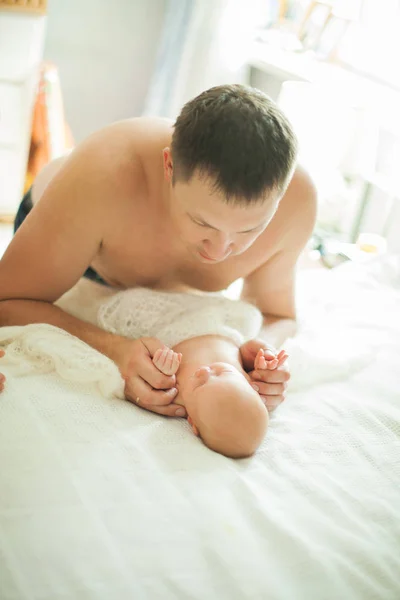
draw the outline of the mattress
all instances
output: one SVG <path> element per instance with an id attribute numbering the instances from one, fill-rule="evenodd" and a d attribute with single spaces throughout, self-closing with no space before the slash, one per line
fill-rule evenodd
<path id="1" fill-rule="evenodd" d="M 94 381 L 70 381 L 49 366 L 46 372 L 31 371 L 28 375 L 15 374 L 7 362 L 1 367 L 9 378 L 0 402 L 0 600 L 142 600 L 199 599 L 312 600 L 398 600 L 400 596 L 400 258 L 393 256 L 364 265 L 349 264 L 329 272 L 309 272 L 299 275 L 298 298 L 301 327 L 297 338 L 303 341 L 303 364 L 297 367 L 286 401 L 272 414 L 268 434 L 254 458 L 233 460 L 210 451 L 194 436 L 186 422 L 153 415 L 125 401 L 105 394 Z M 331 377 L 317 378 L 322 365 L 328 373 L 330 361 L 334 367 Z M 364 356 L 360 364 L 354 364 L 354 356 Z"/>

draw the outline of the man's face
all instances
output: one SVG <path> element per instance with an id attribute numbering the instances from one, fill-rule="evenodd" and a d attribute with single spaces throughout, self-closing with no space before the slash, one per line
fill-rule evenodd
<path id="1" fill-rule="evenodd" d="M 239 206 L 226 203 L 221 192 L 213 191 L 211 182 L 194 175 L 188 183 L 177 181 L 174 186 L 170 181 L 170 213 L 175 233 L 185 245 L 189 251 L 193 255 L 201 262 L 211 264 L 223 261 L 229 257 L 241 254 L 250 247 L 257 238 L 265 229 L 275 213 L 279 199 L 276 195 L 270 195 L 255 205 Z"/>

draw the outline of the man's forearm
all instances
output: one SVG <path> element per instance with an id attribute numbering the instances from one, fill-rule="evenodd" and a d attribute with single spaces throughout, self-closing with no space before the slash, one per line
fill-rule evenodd
<path id="1" fill-rule="evenodd" d="M 65 312 L 60 308 L 50 303 L 42 301 L 26 300 L 14 300 L 8 300 L 0 301 L 0 326 L 26 325 L 34 323 L 46 323 L 60 328 L 77 337 L 113 360 L 115 360 L 118 343 L 126 339 L 105 331 L 93 325 L 79 319 Z"/>
<path id="2" fill-rule="evenodd" d="M 260 334 L 260 337 L 273 346 L 278 349 L 282 347 L 286 339 L 295 335 L 297 328 L 296 321 L 293 319 L 278 317 L 271 315 L 264 315 L 263 323 Z"/>

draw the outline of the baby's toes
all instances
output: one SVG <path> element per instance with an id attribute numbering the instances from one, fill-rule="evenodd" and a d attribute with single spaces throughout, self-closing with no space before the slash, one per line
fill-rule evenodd
<path id="1" fill-rule="evenodd" d="M 155 361 L 159 361 L 162 354 L 162 349 L 158 348 L 160 349 L 157 349 L 153 357 L 153 362 Z"/>
<path id="2" fill-rule="evenodd" d="M 176 373 L 179 368 L 181 360 L 182 354 L 173 352 L 173 354 L 171 366 L 170 371 L 171 369 L 171 375 Z"/>
<path id="3" fill-rule="evenodd" d="M 269 360 L 267 361 L 266 365 L 265 369 L 266 368 L 269 370 L 273 370 L 277 368 L 279 362 L 278 359 L 274 358 L 275 359 Z"/>
<path id="4" fill-rule="evenodd" d="M 155 353 L 152 360 L 153 364 L 159 369 L 161 369 L 163 365 L 164 362 L 162 358 L 162 349 L 158 349 Z"/>
<path id="5" fill-rule="evenodd" d="M 163 373 L 167 375 L 174 375 L 177 369 L 175 365 L 176 360 L 175 359 L 176 354 L 171 348 L 165 347 L 162 352 L 160 361 L 162 362 L 162 369 Z M 178 365 L 179 367 L 179 362 Z"/>
<path id="6" fill-rule="evenodd" d="M 286 361 L 288 357 L 288 355 L 285 351 L 282 356 L 279 358 L 278 359 L 278 367 L 282 366 Z"/>
<path id="7" fill-rule="evenodd" d="M 255 367 L 255 369 L 262 369 L 262 370 L 267 368 L 267 363 L 266 361 L 262 350 L 260 350 L 256 356 L 254 365 Z"/>
<path id="8" fill-rule="evenodd" d="M 173 351 L 166 347 L 162 348 L 163 349 L 158 349 L 155 353 L 153 359 L 153 363 L 163 374 L 167 375 L 171 375 L 171 363 L 172 359 L 169 354 Z"/>

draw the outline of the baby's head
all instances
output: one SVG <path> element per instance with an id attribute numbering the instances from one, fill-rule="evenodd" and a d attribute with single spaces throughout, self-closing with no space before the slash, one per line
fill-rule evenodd
<path id="1" fill-rule="evenodd" d="M 242 373 L 230 364 L 219 362 L 199 368 L 190 379 L 185 389 L 185 404 L 189 416 L 188 420 L 194 431 L 210 449 L 233 458 L 247 457 L 254 453 L 264 438 L 268 424 L 268 411 L 259 396 Z"/>

